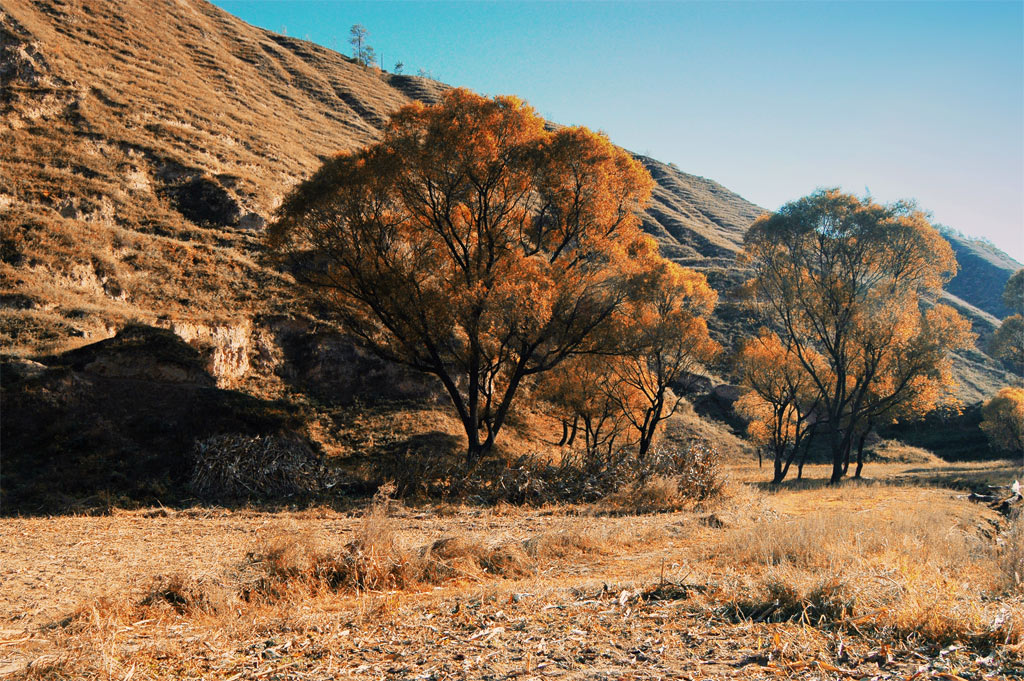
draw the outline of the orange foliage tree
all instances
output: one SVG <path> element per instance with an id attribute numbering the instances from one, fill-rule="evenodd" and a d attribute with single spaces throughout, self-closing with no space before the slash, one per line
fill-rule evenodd
<path id="1" fill-rule="evenodd" d="M 567 360 L 541 378 L 537 396 L 555 407 L 562 421 L 563 427 L 562 445 L 573 445 L 580 428 L 583 435 L 583 451 L 591 462 L 608 461 L 624 443 L 628 446 L 631 442 L 626 439 L 631 426 L 630 412 L 639 408 L 640 397 L 617 377 L 616 365 L 623 361 L 620 356 L 582 355 Z"/>
<path id="2" fill-rule="evenodd" d="M 613 366 L 624 388 L 615 394 L 628 399 L 622 402 L 622 412 L 637 431 L 638 441 L 637 457 L 642 461 L 650 450 L 661 422 L 674 414 L 681 400 L 669 388 L 686 373 L 692 371 L 715 356 L 720 348 L 709 336 L 706 319 L 713 309 L 718 295 L 708 284 L 705 276 L 661 258 L 651 250 L 647 256 L 640 274 L 631 280 L 632 289 L 620 313 L 620 324 L 617 331 L 624 346 L 621 360 Z"/>
<path id="3" fill-rule="evenodd" d="M 923 313 L 922 297 L 935 295 L 958 268 L 951 247 L 910 203 L 882 205 L 834 190 L 821 190 L 758 219 L 745 236 L 744 260 L 753 271 L 750 289 L 771 325 L 794 354 L 814 386 L 832 454 L 832 483 L 846 475 L 854 442 L 877 421 L 922 414 L 936 404 L 949 380 L 948 351 L 971 344 L 970 324 L 949 307 L 938 305 Z"/>
<path id="4" fill-rule="evenodd" d="M 736 403 L 736 410 L 748 420 L 748 436 L 757 444 L 768 448 L 773 457 L 773 483 L 777 484 L 784 480 L 794 460 L 802 452 L 804 456 L 810 444 L 819 400 L 810 376 L 792 349 L 785 346 L 776 334 L 763 330 L 761 335 L 742 344 L 736 360 L 736 367 L 747 390 Z M 813 350 L 808 348 L 807 358 L 823 376 L 827 370 Z"/>
<path id="5" fill-rule="evenodd" d="M 543 120 L 529 107 L 513 97 L 483 98 L 464 90 L 452 90 L 436 105 L 410 104 L 394 114 L 379 143 L 332 159 L 287 197 L 270 232 L 271 244 L 290 263 L 293 274 L 336 312 L 347 329 L 382 356 L 438 377 L 449 395 L 468 437 L 467 459 L 472 462 L 491 448 L 522 383 L 575 355 L 600 351 L 601 331 L 627 301 L 627 281 L 638 275 L 633 255 L 648 255 L 652 243 L 639 229 L 637 213 L 649 198 L 653 182 L 638 162 L 604 138 L 581 127 L 546 131 Z"/>
<path id="6" fill-rule="evenodd" d="M 1016 387 L 1007 387 L 1000 390 L 995 397 L 985 403 L 982 409 L 983 419 L 980 427 L 985 432 L 994 448 L 1021 454 L 1024 450 L 1024 388 Z"/>

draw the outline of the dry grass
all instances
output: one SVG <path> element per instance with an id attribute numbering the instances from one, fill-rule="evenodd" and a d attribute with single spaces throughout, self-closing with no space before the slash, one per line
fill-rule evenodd
<path id="1" fill-rule="evenodd" d="M 884 495 L 869 487 L 847 488 L 848 505 L 733 529 L 732 535 L 714 553 L 716 561 L 751 567 L 757 597 L 736 596 L 733 605 L 737 611 L 754 618 L 812 619 L 835 624 L 853 623 L 885 631 L 892 636 L 917 639 L 942 644 L 967 641 L 991 644 L 1015 644 L 1024 641 L 1024 620 L 1008 603 L 1021 601 L 1013 596 L 1016 586 L 1006 572 L 1019 550 L 1018 520 L 1004 533 L 1002 550 L 992 539 L 993 527 L 940 495 L 911 488 L 888 488 Z M 750 584 L 740 588 L 749 594 Z"/>
<path id="2" fill-rule="evenodd" d="M 5 628 L 18 627 L 0 657 L 21 669 L 13 678 L 72 679 L 266 678 L 357 676 L 364 677 L 429 674 L 475 678 L 560 670 L 568 674 L 684 673 L 698 666 L 714 679 L 737 673 L 752 680 L 803 670 L 847 669 L 884 679 L 943 672 L 982 680 L 1019 666 L 1024 653 L 1020 613 L 1024 598 L 1009 570 L 1020 564 L 1020 526 L 942 489 L 864 484 L 833 488 L 798 488 L 767 494 L 750 485 L 731 484 L 709 510 L 594 518 L 584 506 L 487 508 L 448 505 L 409 508 L 390 500 L 387 488 L 360 514 L 348 515 L 324 508 L 288 513 L 149 510 L 98 518 L 6 519 L 1 526 L 8 549 L 3 555 Z M 78 607 L 40 608 L 68 593 L 78 595 Z"/>
<path id="3" fill-rule="evenodd" d="M 1024 512 L 1018 511 L 1009 524 L 998 550 L 999 558 L 999 564 L 1008 588 L 1024 592 Z"/>

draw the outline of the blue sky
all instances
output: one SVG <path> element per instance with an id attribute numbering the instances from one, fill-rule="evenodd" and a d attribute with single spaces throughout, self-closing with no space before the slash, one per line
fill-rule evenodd
<path id="1" fill-rule="evenodd" d="M 938 221 L 970 235 L 985 237 L 1024 262 L 1024 2 L 344 2 L 216 0 L 216 4 L 252 24 L 316 42 L 349 54 L 348 28 L 360 22 L 387 70 L 402 60 L 407 74 L 423 70 L 440 80 L 487 94 L 515 94 L 529 101 L 543 116 L 562 124 L 583 124 L 606 132 L 617 144 L 715 180 L 769 210 L 826 185 L 887 201 L 912 197 Z"/>

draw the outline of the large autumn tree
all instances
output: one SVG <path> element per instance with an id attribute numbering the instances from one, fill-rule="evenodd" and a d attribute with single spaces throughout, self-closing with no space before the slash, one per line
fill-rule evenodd
<path id="1" fill-rule="evenodd" d="M 943 395 L 951 377 L 948 351 L 971 343 L 969 323 L 945 305 L 926 306 L 958 268 L 952 249 L 921 213 L 908 203 L 881 205 L 830 188 L 783 206 L 778 212 L 758 218 L 745 237 L 744 259 L 753 272 L 750 289 L 769 323 L 807 375 L 818 400 L 819 421 L 832 450 L 832 483 L 845 476 L 855 442 L 875 423 L 927 412 Z"/>
<path id="2" fill-rule="evenodd" d="M 514 97 L 483 98 L 464 90 L 452 90 L 436 105 L 411 104 L 395 113 L 378 144 L 335 157 L 287 197 L 271 232 L 272 245 L 290 261 L 295 276 L 335 310 L 348 330 L 385 357 L 440 378 L 469 438 L 467 456 L 471 463 L 491 448 L 524 381 L 573 356 L 598 351 L 603 329 L 626 302 L 629 286 L 651 249 L 651 241 L 639 229 L 637 213 L 649 198 L 653 182 L 640 164 L 602 136 L 576 126 L 549 132 L 532 109 Z"/>
<path id="3" fill-rule="evenodd" d="M 982 411 L 983 419 L 980 426 L 988 437 L 993 448 L 1019 454 L 1024 453 L 1024 388 L 1016 387 L 1004 387 L 994 397 L 984 404 Z"/>

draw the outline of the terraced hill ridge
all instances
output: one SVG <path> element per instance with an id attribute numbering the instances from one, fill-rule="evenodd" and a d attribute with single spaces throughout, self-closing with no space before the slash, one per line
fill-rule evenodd
<path id="1" fill-rule="evenodd" d="M 130 320 L 175 329 L 187 342 L 214 347 L 223 376 L 244 377 L 255 349 L 251 331 L 268 317 L 288 315 L 292 309 L 289 291 L 280 275 L 261 261 L 261 230 L 289 188 L 312 173 L 327 156 L 377 140 L 389 114 L 410 100 L 434 101 L 447 86 L 425 78 L 365 69 L 347 57 L 311 43 L 253 27 L 202 0 L 150 0 L 126 3 L 109 0 L 5 0 L 0 16 L 0 246 L 0 345 L 5 353 L 39 356 L 107 337 Z M 743 277 L 734 262 L 746 228 L 763 210 L 718 184 L 647 157 L 640 157 L 658 184 L 643 223 L 668 256 L 705 272 L 723 293 Z M 953 292 L 984 334 L 994 326 L 991 288 L 1010 270 L 989 258 L 972 267 L 970 280 Z M 964 359 L 968 399 L 977 399 L 1005 380 L 997 366 L 981 352 Z M 722 311 L 712 325 L 717 338 L 728 343 L 743 335 L 745 319 L 724 294 Z"/>

